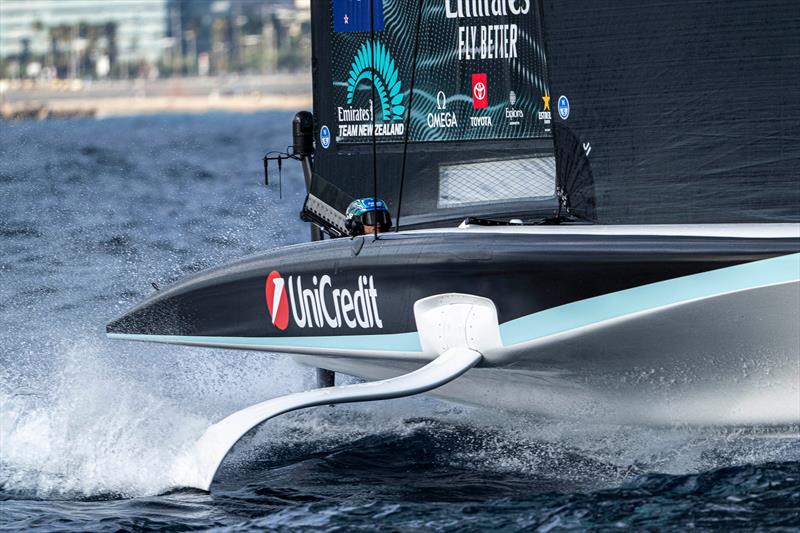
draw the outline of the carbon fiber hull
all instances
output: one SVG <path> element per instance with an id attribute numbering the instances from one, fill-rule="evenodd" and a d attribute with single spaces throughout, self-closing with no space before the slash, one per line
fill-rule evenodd
<path id="1" fill-rule="evenodd" d="M 415 300 L 436 294 L 467 293 L 492 299 L 498 310 L 503 347 L 489 358 L 495 368 L 477 368 L 436 392 L 442 397 L 551 416 L 610 419 L 622 422 L 722 424 L 793 423 L 800 420 L 800 226 L 796 225 L 699 227 L 694 231 L 661 227 L 617 228 L 423 231 L 301 245 L 250 258 L 237 264 L 203 273 L 160 292 L 108 326 L 109 335 L 118 338 L 294 353 L 304 363 L 370 379 L 399 375 L 436 356 L 421 350 L 412 311 Z"/>

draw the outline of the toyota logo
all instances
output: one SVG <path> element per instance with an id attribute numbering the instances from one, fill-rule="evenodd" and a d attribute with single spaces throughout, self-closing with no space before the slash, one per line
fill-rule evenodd
<path id="1" fill-rule="evenodd" d="M 473 91 L 473 95 L 475 99 L 480 100 L 484 100 L 486 95 L 486 85 L 482 82 L 477 82 L 474 86 Z"/>

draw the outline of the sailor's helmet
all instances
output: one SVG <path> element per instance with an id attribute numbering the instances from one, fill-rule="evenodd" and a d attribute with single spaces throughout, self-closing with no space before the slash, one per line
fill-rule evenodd
<path id="1" fill-rule="evenodd" d="M 379 232 L 387 232 L 391 227 L 391 217 L 388 209 L 382 200 L 369 197 L 365 198 L 357 199 L 350 203 L 345 213 L 345 226 L 351 235 L 360 235 L 364 234 L 365 230 L 364 226 L 376 226 Z"/>

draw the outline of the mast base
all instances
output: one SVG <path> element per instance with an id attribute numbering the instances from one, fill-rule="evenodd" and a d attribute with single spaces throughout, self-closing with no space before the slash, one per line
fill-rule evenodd
<path id="1" fill-rule="evenodd" d="M 315 368 L 317 388 L 326 388 L 335 386 L 335 372 L 333 371 L 321 368 Z"/>

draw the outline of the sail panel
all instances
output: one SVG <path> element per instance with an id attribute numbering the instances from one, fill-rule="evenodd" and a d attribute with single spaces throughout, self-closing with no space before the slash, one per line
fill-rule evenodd
<path id="1" fill-rule="evenodd" d="M 401 183 L 403 179 L 402 224 L 434 224 L 467 216 L 528 213 L 537 216 L 549 216 L 557 210 L 552 137 L 543 39 L 537 2 L 530 0 L 506 0 L 499 2 L 455 0 L 379 0 L 361 1 L 336 0 L 312 2 L 314 105 L 316 144 L 314 171 L 354 198 L 376 194 L 387 202 L 396 220 Z M 545 158 L 542 164 L 533 165 L 531 159 Z M 373 23 L 365 10 L 373 10 Z M 415 43 L 419 48 L 414 62 Z"/>
<path id="2" fill-rule="evenodd" d="M 329 24 L 331 84 L 335 112 L 329 124 L 336 143 L 372 142 L 373 118 L 377 142 L 404 142 L 407 112 L 410 105 L 409 140 L 413 142 L 457 141 L 487 139 L 550 138 L 549 118 L 538 116 L 545 106 L 542 97 L 547 94 L 543 41 L 536 4 L 530 0 L 479 1 L 471 0 L 371 0 L 375 21 L 369 25 L 370 1 L 335 0 Z M 414 99 L 409 98 L 412 80 L 414 84 Z"/>
<path id="3" fill-rule="evenodd" d="M 701 2 L 620 0 L 612 2 L 587 2 L 580 0 L 543 0 L 543 20 L 553 105 L 554 133 L 560 180 L 565 183 L 573 212 L 606 223 L 715 223 L 800 221 L 800 12 L 795 1 L 706 0 Z"/>

